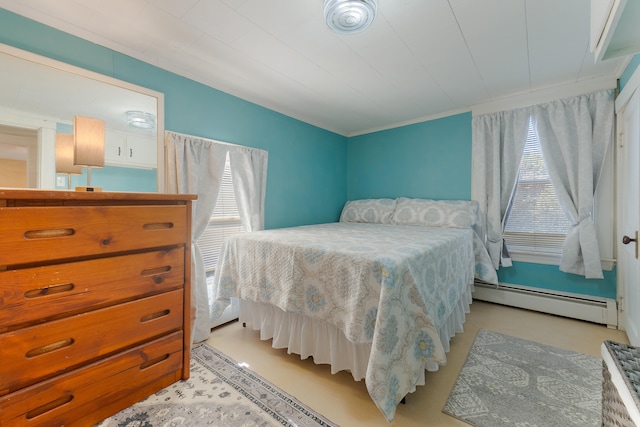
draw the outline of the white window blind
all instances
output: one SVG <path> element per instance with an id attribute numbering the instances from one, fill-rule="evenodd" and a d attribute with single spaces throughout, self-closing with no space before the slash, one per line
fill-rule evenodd
<path id="1" fill-rule="evenodd" d="M 210 275 L 215 270 L 223 243 L 226 237 L 245 231 L 242 227 L 234 193 L 229 158 L 227 155 L 220 191 L 217 202 L 207 227 L 201 236 L 198 240 L 198 245 L 202 254 L 203 259 L 206 272 Z"/>
<path id="2" fill-rule="evenodd" d="M 533 121 L 530 118 L 527 138 L 521 162 L 514 196 L 505 227 L 504 237 L 510 250 L 525 252 L 543 252 L 560 253 L 570 224 L 559 203 L 554 189 L 551 183 L 548 170 L 543 158 L 541 147 Z"/>

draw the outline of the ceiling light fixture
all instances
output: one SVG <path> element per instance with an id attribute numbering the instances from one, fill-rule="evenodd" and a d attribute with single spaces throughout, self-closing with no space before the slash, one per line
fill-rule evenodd
<path id="1" fill-rule="evenodd" d="M 141 111 L 127 111 L 126 114 L 128 126 L 132 127 L 144 129 L 150 129 L 155 128 L 156 124 L 155 121 L 155 117 L 153 114 Z"/>
<path id="2" fill-rule="evenodd" d="M 375 19 L 377 8 L 377 0 L 324 0 L 324 14 L 327 25 L 335 32 L 341 34 L 351 34 L 360 32 L 366 29 Z"/>

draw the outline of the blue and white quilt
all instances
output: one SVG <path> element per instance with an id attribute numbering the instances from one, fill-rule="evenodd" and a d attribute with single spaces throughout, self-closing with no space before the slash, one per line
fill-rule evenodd
<path id="1" fill-rule="evenodd" d="M 439 333 L 464 294 L 468 294 L 477 270 L 474 249 L 474 231 L 469 228 L 437 228 L 399 225 L 342 222 L 239 234 L 226 239 L 215 275 L 214 293 L 216 301 L 212 318 L 217 317 L 228 304 L 231 297 L 272 304 L 287 312 L 308 316 L 336 325 L 352 343 L 371 343 L 372 347 L 366 375 L 366 384 L 371 397 L 389 421 L 393 420 L 397 404 L 409 392 L 413 390 L 425 367 L 426 359 L 443 365 L 446 361 L 445 350 Z"/>

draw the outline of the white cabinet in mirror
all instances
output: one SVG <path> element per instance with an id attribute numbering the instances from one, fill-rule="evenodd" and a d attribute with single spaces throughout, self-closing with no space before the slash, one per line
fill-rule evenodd
<path id="1" fill-rule="evenodd" d="M 56 188 L 55 157 L 55 143 L 56 133 L 73 133 L 73 116 L 87 116 L 105 121 L 105 165 L 118 166 L 116 179 L 121 183 L 115 191 L 136 191 L 122 188 L 122 182 L 127 182 L 127 173 L 137 177 L 139 169 L 156 169 L 155 191 L 164 192 L 164 94 L 152 90 L 6 45 L 0 44 L 0 148 L 0 162 L 16 147 L 25 152 L 23 169 L 29 173 L 25 186 L 29 188 L 51 189 Z M 127 111 L 143 112 L 155 117 L 155 126 L 151 129 L 142 130 L 131 128 L 127 120 Z M 25 132 L 35 135 L 28 143 L 12 134 L 22 136 Z M 2 176 L 8 168 L 2 167 L 0 171 L 0 186 L 7 182 Z M 102 184 L 103 190 L 110 191 L 108 182 Z M 121 155 L 115 156 L 111 150 L 114 146 Z"/>
<path id="2" fill-rule="evenodd" d="M 153 137 L 138 135 L 107 129 L 105 136 L 105 164 L 109 165 L 130 167 L 137 168 L 156 168 L 157 146 L 156 142 Z"/>

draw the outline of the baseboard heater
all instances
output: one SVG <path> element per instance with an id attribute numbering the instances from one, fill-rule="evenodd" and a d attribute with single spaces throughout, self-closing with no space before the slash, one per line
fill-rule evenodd
<path id="1" fill-rule="evenodd" d="M 584 295 L 552 291 L 545 289 L 521 286 L 504 283 L 494 285 L 476 281 L 473 295 L 474 299 L 547 313 L 606 325 L 611 328 L 618 328 L 617 304 L 615 299 L 595 297 Z"/>

